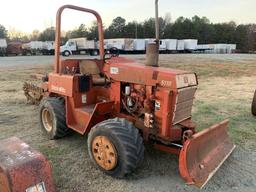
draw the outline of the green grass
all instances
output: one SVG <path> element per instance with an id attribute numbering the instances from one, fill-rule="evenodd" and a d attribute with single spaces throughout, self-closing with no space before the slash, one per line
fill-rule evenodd
<path id="1" fill-rule="evenodd" d="M 64 139 L 53 141 L 42 143 L 40 143 L 37 147 L 40 152 L 41 152 L 50 160 L 51 164 L 56 165 L 54 166 L 53 167 L 53 176 L 55 179 L 55 183 L 57 184 L 57 188 L 63 188 L 62 184 L 63 185 L 64 183 L 68 183 L 70 178 L 66 175 L 62 173 L 70 171 L 67 169 L 73 169 L 72 167 L 83 169 L 82 165 L 80 164 L 88 165 L 89 162 L 84 162 L 87 160 L 85 159 L 89 160 L 89 158 L 86 158 L 87 152 L 87 147 L 86 141 L 87 141 L 86 137 L 78 135 L 79 134 L 75 134 L 70 136 L 69 136 Z M 71 172 L 75 171 L 76 172 L 75 170 L 70 170 Z M 46 137 L 45 133 L 43 137 Z"/>
<path id="2" fill-rule="evenodd" d="M 198 130 L 201 130 L 226 119 L 230 119 L 229 129 L 229 133 L 234 142 L 238 145 L 245 148 L 250 148 L 256 146 L 256 118 L 251 115 L 249 106 L 243 106 L 238 103 L 231 102 L 225 101 L 209 103 L 205 101 L 195 101 L 195 109 L 193 114 L 193 118 L 198 125 Z"/>

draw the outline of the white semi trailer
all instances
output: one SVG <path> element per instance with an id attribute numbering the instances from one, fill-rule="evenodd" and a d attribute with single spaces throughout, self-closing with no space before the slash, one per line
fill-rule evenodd
<path id="1" fill-rule="evenodd" d="M 0 56 L 5 56 L 6 54 L 7 43 L 6 39 L 0 39 Z"/>
<path id="2" fill-rule="evenodd" d="M 185 48 L 185 41 L 183 40 L 177 40 L 177 52 L 184 52 Z"/>
<path id="3" fill-rule="evenodd" d="M 220 54 L 230 54 L 235 52 L 236 50 L 236 44 L 209 44 L 209 48 L 210 46 L 211 50 L 207 51 L 207 53 Z"/>
<path id="4" fill-rule="evenodd" d="M 41 55 L 42 53 L 43 46 L 44 42 L 42 41 L 32 41 L 28 43 L 23 43 L 22 45 L 23 55 Z"/>
<path id="5" fill-rule="evenodd" d="M 119 52 L 124 53 L 144 53 L 145 51 L 146 43 L 145 39 L 141 39 L 123 38 L 117 38 L 115 39 L 106 39 L 104 42 L 106 51 L 107 50 L 111 50 L 109 49 L 115 48 L 119 50 Z"/>
<path id="6" fill-rule="evenodd" d="M 98 49 L 95 41 L 93 40 L 88 40 L 85 38 L 75 38 L 73 39 L 69 39 L 66 43 L 66 44 L 60 47 L 61 51 L 61 53 L 63 56 L 67 56 L 75 54 L 84 54 L 97 55 L 99 54 L 99 50 Z"/>
<path id="7" fill-rule="evenodd" d="M 177 52 L 177 46 L 178 40 L 176 39 L 163 39 L 165 40 L 161 40 L 165 42 L 166 48 L 166 53 L 170 53 Z"/>
<path id="8" fill-rule="evenodd" d="M 146 43 L 145 39 L 134 39 L 133 42 L 133 49 L 135 53 L 145 53 L 146 47 Z"/>
<path id="9" fill-rule="evenodd" d="M 109 50 L 113 48 L 120 50 L 124 50 L 125 48 L 125 43 L 126 45 L 126 49 L 131 49 L 131 46 L 130 48 L 128 47 L 132 45 L 131 44 L 128 39 L 121 38 L 117 38 L 115 39 L 105 39 L 104 42 L 106 51 L 107 50 Z"/>
<path id="10" fill-rule="evenodd" d="M 186 52 L 192 52 L 196 50 L 197 50 L 198 40 L 196 39 L 185 39 L 184 42 L 184 48 Z"/>
<path id="11" fill-rule="evenodd" d="M 54 41 L 46 41 L 43 43 L 42 54 L 45 55 L 54 55 L 55 51 L 54 52 L 55 48 L 54 45 Z"/>
<path id="12" fill-rule="evenodd" d="M 54 53 L 54 42 L 52 41 L 32 41 L 28 43 L 23 43 L 22 45 L 22 49 L 23 55 L 53 55 Z"/>

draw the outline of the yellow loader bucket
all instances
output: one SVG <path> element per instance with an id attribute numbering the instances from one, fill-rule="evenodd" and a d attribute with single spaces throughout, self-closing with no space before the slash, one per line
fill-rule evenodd
<path id="1" fill-rule="evenodd" d="M 195 134 L 185 142 L 179 156 L 179 167 L 180 173 L 183 178 L 187 184 L 193 184 L 200 188 L 202 188 L 210 179 L 229 156 L 235 148 L 235 145 L 231 141 L 228 135 L 228 128 L 229 120 L 226 120 L 218 124 L 216 124 L 209 128 Z"/>

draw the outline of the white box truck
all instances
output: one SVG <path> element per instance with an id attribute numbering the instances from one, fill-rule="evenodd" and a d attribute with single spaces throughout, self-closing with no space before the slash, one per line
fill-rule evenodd
<path id="1" fill-rule="evenodd" d="M 186 52 L 192 52 L 196 50 L 197 49 L 198 41 L 197 39 L 185 39 L 184 42 L 184 47 Z"/>
<path id="2" fill-rule="evenodd" d="M 161 40 L 165 42 L 166 46 L 166 52 L 169 53 L 176 52 L 177 50 L 177 41 L 179 40 L 175 39 L 163 39 L 165 40 Z"/>
<path id="3" fill-rule="evenodd" d="M 0 39 L 0 56 L 5 56 L 6 54 L 7 43 L 6 39 Z"/>
<path id="4" fill-rule="evenodd" d="M 119 50 L 124 50 L 125 44 L 125 39 L 124 39 L 118 38 L 120 39 L 105 39 L 104 43 L 106 47 L 105 46 L 106 50 L 111 50 L 109 49 L 115 48 Z"/>
<path id="5" fill-rule="evenodd" d="M 32 41 L 28 43 L 23 43 L 22 45 L 23 55 L 40 55 L 42 54 L 43 46 L 44 42 L 40 41 Z"/>
<path id="6" fill-rule="evenodd" d="M 226 54 L 227 52 L 227 44 L 214 44 L 214 53 L 217 54 Z"/>
<path id="7" fill-rule="evenodd" d="M 42 54 L 45 55 L 54 55 L 55 51 L 54 52 L 55 48 L 54 45 L 54 41 L 45 41 L 43 44 Z"/>
<path id="8" fill-rule="evenodd" d="M 236 49 L 236 44 L 227 44 L 227 52 L 228 54 L 235 53 Z"/>
<path id="9" fill-rule="evenodd" d="M 132 53 L 145 52 L 145 48 L 146 44 L 145 39 L 140 39 L 122 38 L 118 38 L 116 39 L 106 39 L 104 42 L 105 48 L 106 50 L 110 50 L 111 48 L 115 48 L 119 50 L 120 53 Z"/>
<path id="10" fill-rule="evenodd" d="M 209 44 L 210 48 L 210 50 L 206 51 L 206 53 L 219 54 L 230 54 L 235 52 L 236 50 L 236 44 Z"/>
<path id="11" fill-rule="evenodd" d="M 160 53 L 164 53 L 166 50 L 166 42 L 162 40 L 160 40 L 159 43 L 159 49 Z"/>
<path id="12" fill-rule="evenodd" d="M 119 50 L 121 52 L 130 52 L 134 51 L 134 39 L 128 38 L 117 38 L 115 39 L 106 39 L 105 41 L 107 50 L 112 49 L 110 48 L 115 48 Z"/>
<path id="13" fill-rule="evenodd" d="M 99 51 L 94 40 L 88 40 L 85 38 L 76 38 L 72 39 L 69 39 L 66 43 L 66 44 L 60 47 L 60 51 L 63 56 L 67 56 L 75 54 L 83 54 L 98 55 L 99 53 Z"/>
<path id="14" fill-rule="evenodd" d="M 134 39 L 133 42 L 133 51 L 136 53 L 145 53 L 146 47 L 146 43 L 145 39 Z"/>
<path id="15" fill-rule="evenodd" d="M 133 52 L 134 50 L 134 39 L 129 39 L 131 38 L 127 39 L 123 39 L 124 43 L 124 47 L 122 51 L 127 52 Z"/>
<path id="16" fill-rule="evenodd" d="M 185 44 L 184 40 L 177 40 L 177 51 L 180 52 L 184 52 L 185 48 Z"/>

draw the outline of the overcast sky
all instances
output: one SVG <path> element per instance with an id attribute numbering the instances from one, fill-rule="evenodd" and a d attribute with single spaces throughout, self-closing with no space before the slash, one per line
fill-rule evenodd
<path id="1" fill-rule="evenodd" d="M 62 5 L 67 4 L 71 4 L 93 9 L 97 10 L 102 16 L 105 26 L 108 26 L 115 17 L 120 16 L 124 17 L 128 21 L 134 21 L 132 20 L 142 21 L 147 18 L 154 16 L 154 0 L 2 0 L 0 8 L 0 24 L 4 25 L 8 29 L 10 26 L 25 32 L 30 32 L 34 29 L 42 30 L 45 28 L 55 24 L 55 18 L 56 10 Z M 173 21 L 180 16 L 191 17 L 195 15 L 208 17 L 213 22 L 226 22 L 232 20 L 238 23 L 256 23 L 256 13 L 255 9 L 256 5 L 256 0 L 159 0 L 159 5 L 160 15 L 163 16 L 167 13 L 170 13 Z M 87 15 L 70 11 L 64 11 L 63 28 L 65 30 L 73 28 L 82 23 L 86 23 L 90 24 L 93 18 Z"/>

